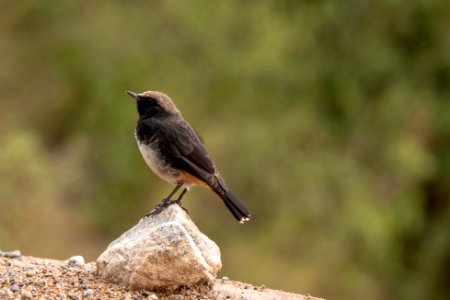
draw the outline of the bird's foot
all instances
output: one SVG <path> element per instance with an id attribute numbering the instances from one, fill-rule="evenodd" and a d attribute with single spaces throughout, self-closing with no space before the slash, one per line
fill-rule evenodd
<path id="1" fill-rule="evenodd" d="M 180 206 L 185 212 L 189 214 L 188 210 L 184 207 L 181 204 L 181 199 L 174 200 L 166 199 L 167 198 L 163 199 L 161 203 L 156 206 L 151 212 L 145 215 L 145 217 L 148 217 L 152 215 L 156 215 L 163 211 L 166 208 L 171 205 L 176 204 Z"/>
<path id="2" fill-rule="evenodd" d="M 176 199 L 178 200 L 174 200 L 174 204 L 175 203 L 181 207 L 188 215 L 189 213 L 188 209 L 182 206 L 181 199 Z"/>
<path id="3" fill-rule="evenodd" d="M 163 211 L 166 208 L 171 205 L 175 203 L 175 201 L 173 200 L 167 199 L 163 199 L 161 203 L 156 206 L 155 207 L 151 212 L 145 215 L 145 217 L 148 217 L 152 215 L 156 215 Z"/>

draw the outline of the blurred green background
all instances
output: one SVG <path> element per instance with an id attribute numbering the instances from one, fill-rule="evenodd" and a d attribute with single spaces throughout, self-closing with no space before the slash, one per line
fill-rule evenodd
<path id="1" fill-rule="evenodd" d="M 169 94 L 204 141 L 232 190 L 250 207 L 253 221 L 241 226 L 210 192 L 195 187 L 183 201 L 199 228 L 221 247 L 224 268 L 219 276 L 332 299 L 448 299 L 450 262 L 450 10 L 447 1 L 288 1 L 62 1 L 0 1 L 0 250 L 20 249 L 26 255 L 64 259 L 77 253 L 93 261 L 111 241 L 134 224 L 173 188 L 152 174 L 142 159 L 132 135 L 137 117 L 134 103 L 123 91 L 161 90 Z"/>

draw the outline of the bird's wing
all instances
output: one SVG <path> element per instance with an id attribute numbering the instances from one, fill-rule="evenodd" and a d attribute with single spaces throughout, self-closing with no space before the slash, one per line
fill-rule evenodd
<path id="1" fill-rule="evenodd" d="M 187 122 L 177 122 L 165 128 L 165 135 L 174 156 L 173 158 L 177 164 L 180 164 L 180 167 L 188 168 L 194 174 L 201 178 L 203 178 L 205 174 L 198 174 L 205 172 L 211 175 L 216 173 L 216 168 L 209 154 L 192 128 Z"/>

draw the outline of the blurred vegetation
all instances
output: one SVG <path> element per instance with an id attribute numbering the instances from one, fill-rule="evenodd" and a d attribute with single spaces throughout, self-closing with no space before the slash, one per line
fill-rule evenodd
<path id="1" fill-rule="evenodd" d="M 450 9 L 445 1 L 412 0 L 352 1 L 67 1 L 1 1 L 0 20 L 0 250 L 20 249 L 27 255 L 62 258 L 80 253 L 91 261 L 114 239 L 153 207 L 173 188 L 152 174 L 140 155 L 132 135 L 137 116 L 133 102 L 123 91 L 162 90 L 169 94 L 203 139 L 232 190 L 250 207 L 254 219 L 244 226 L 238 224 L 211 193 L 195 187 L 183 201 L 198 226 L 221 246 L 224 266 L 222 274 L 238 280 L 335 299 L 448 299 L 450 268 Z"/>

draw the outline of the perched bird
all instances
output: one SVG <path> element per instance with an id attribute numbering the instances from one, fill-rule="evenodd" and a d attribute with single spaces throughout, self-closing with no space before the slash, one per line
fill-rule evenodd
<path id="1" fill-rule="evenodd" d="M 153 172 L 161 178 L 168 182 L 176 185 L 173 191 L 150 214 L 157 213 L 167 206 L 174 203 L 180 204 L 182 198 L 192 185 L 200 185 L 209 189 L 222 199 L 226 206 L 237 220 L 242 223 L 249 220 L 250 215 L 247 209 L 229 190 L 210 156 L 193 129 L 183 118 L 180 112 L 170 98 L 166 94 L 156 91 L 149 91 L 138 94 L 128 90 L 127 94 L 136 100 L 139 117 L 135 132 L 135 136 L 141 153 L 144 159 Z M 184 188 L 176 200 L 170 200 L 180 188 Z"/>

